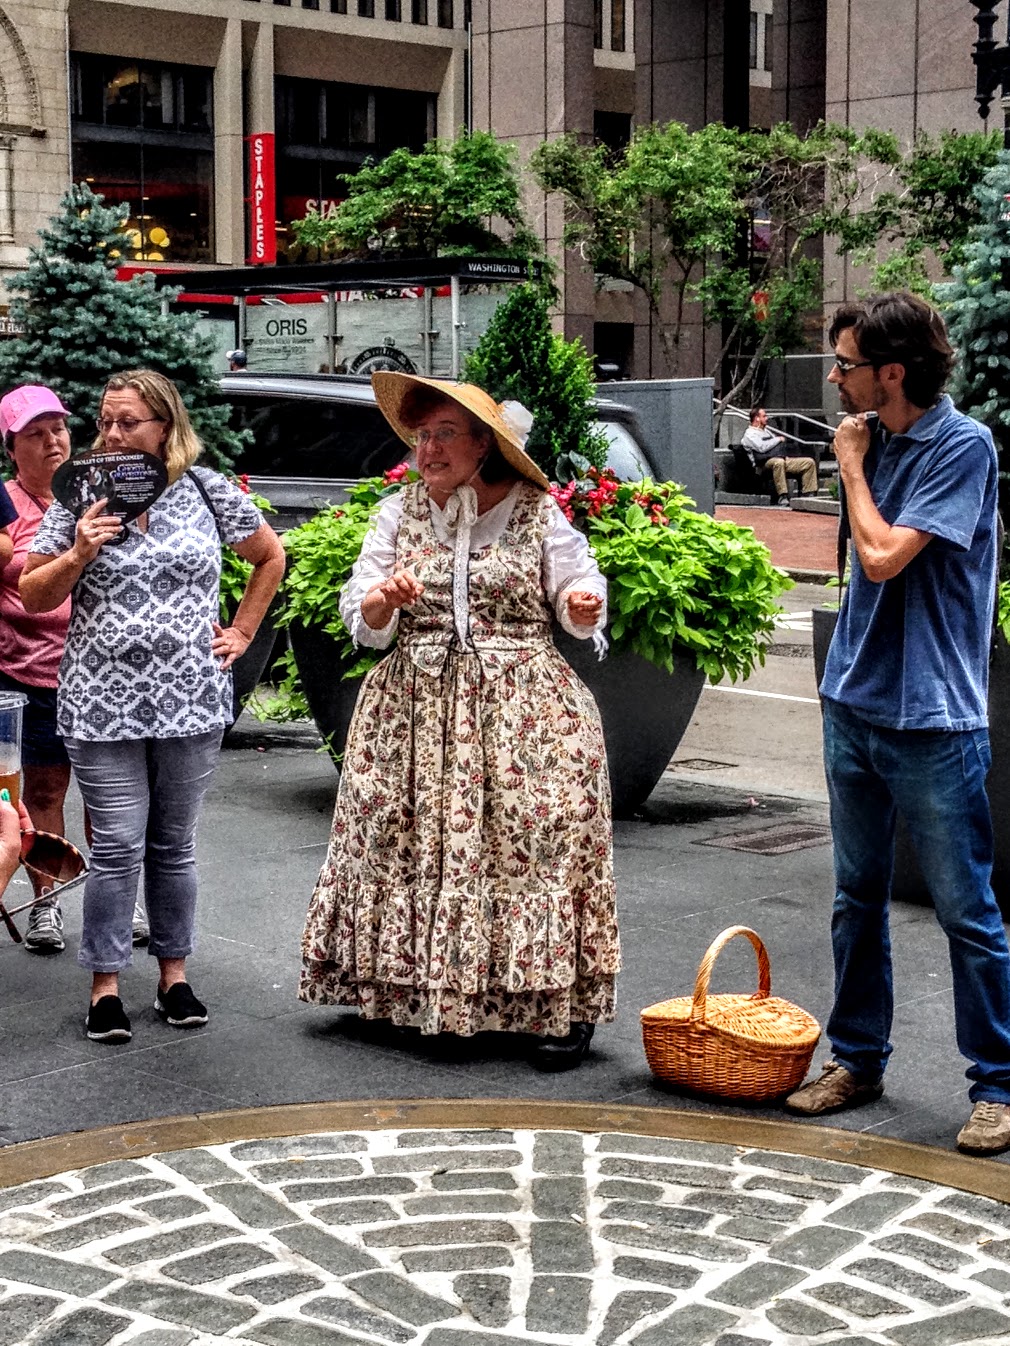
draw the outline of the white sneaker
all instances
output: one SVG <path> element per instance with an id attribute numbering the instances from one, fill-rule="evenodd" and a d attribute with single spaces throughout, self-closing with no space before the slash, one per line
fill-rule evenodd
<path id="1" fill-rule="evenodd" d="M 27 933 L 24 938 L 25 948 L 32 952 L 41 953 L 58 953 L 65 949 L 62 912 L 58 900 L 50 899 L 39 902 L 31 908 Z"/>
<path id="2" fill-rule="evenodd" d="M 136 902 L 132 922 L 132 942 L 135 947 L 146 946 L 150 939 L 150 929 L 143 905 L 138 898 Z"/>

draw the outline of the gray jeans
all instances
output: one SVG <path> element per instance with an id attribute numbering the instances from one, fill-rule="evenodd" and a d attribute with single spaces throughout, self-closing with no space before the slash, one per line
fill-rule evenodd
<path id="1" fill-rule="evenodd" d="M 93 826 L 93 841 L 83 903 L 83 927 L 78 963 L 92 972 L 115 973 L 130 965 L 132 958 L 132 918 L 142 864 L 151 937 L 148 952 L 157 958 L 184 958 L 192 952 L 197 885 L 195 843 L 199 811 L 220 754 L 221 729 L 189 737 L 98 742 L 66 738 L 66 748 Z"/>

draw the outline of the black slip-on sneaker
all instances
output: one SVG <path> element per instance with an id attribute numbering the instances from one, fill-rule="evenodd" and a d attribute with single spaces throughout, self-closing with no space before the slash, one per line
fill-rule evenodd
<path id="1" fill-rule="evenodd" d="M 90 1040 L 113 1043 L 129 1041 L 132 1037 L 130 1021 L 125 1012 L 121 999 L 115 995 L 106 995 L 90 1006 L 85 1022 L 87 1036 Z"/>
<path id="2" fill-rule="evenodd" d="M 205 1025 L 208 1021 L 208 1012 L 206 1006 L 198 1000 L 187 982 L 180 982 L 174 984 L 163 992 L 159 987 L 154 1003 L 154 1007 L 158 1013 L 169 1025 L 177 1027 L 193 1027 Z"/>

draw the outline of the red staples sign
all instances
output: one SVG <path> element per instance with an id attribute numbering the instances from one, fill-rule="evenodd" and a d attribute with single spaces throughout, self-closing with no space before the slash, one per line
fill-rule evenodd
<path id="1" fill-rule="evenodd" d="M 247 260 L 249 264 L 274 264 L 276 260 L 274 135 L 270 133 L 257 133 L 246 138 L 249 148 L 249 180 L 250 184 L 249 207 L 249 250 Z"/>

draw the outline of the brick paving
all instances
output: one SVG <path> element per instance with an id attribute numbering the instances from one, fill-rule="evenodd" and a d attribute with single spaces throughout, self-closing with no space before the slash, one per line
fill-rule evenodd
<path id="1" fill-rule="evenodd" d="M 836 516 L 773 508 L 721 505 L 715 508 L 715 518 L 728 520 L 753 529 L 758 539 L 766 543 L 770 549 L 773 563 L 781 568 L 825 572 L 833 575 L 836 571 L 836 543 L 838 520 Z"/>
<path id="2" fill-rule="evenodd" d="M 0 1191 L 0 1346 L 190 1346 L 221 1341 L 282 1346 L 539 1346 L 577 1341 L 609 1346 L 754 1346 L 760 1343 L 916 1346 L 1004 1343 L 1010 1338 L 1010 1206 L 872 1168 L 739 1146 L 628 1135 L 560 1132 L 388 1130 L 247 1141 L 111 1162 Z"/>

